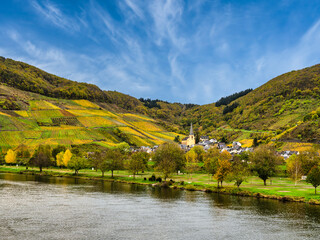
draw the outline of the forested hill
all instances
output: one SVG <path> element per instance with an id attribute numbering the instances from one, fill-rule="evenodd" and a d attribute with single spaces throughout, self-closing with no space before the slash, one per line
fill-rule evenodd
<path id="1" fill-rule="evenodd" d="M 170 118 L 168 115 L 178 116 L 185 110 L 196 105 L 193 104 L 188 104 L 170 103 L 158 100 L 152 100 L 141 101 L 131 96 L 114 91 L 104 91 L 95 85 L 81 82 L 72 81 L 46 72 L 40 69 L 23 62 L 13 60 L 8 58 L 0 57 L 0 84 L 10 86 L 22 90 L 40 94 L 49 97 L 68 99 L 85 99 L 113 105 L 114 108 L 120 111 L 124 110 L 136 112 L 140 113 L 164 120 Z M 145 103 L 149 101 L 155 102 L 159 102 L 156 108 Z"/>
<path id="2" fill-rule="evenodd" d="M 258 130 L 264 139 L 285 141 L 289 140 L 314 142 L 320 140 L 320 64 L 303 69 L 289 72 L 281 75 L 269 81 L 265 84 L 241 97 L 234 100 L 226 105 L 222 105 L 218 107 L 214 104 L 203 105 L 188 111 L 187 116 L 193 122 L 196 129 L 202 128 L 202 133 L 213 133 L 221 137 L 223 135 L 231 140 L 238 139 L 245 135 L 249 138 L 255 137 Z M 236 130 L 240 128 L 242 132 Z"/>
<path id="3" fill-rule="evenodd" d="M 284 140 L 291 139 L 301 141 L 320 141 L 320 107 L 320 65 L 314 66 L 280 75 L 254 90 L 249 89 L 223 98 L 216 103 L 199 106 L 192 104 L 169 103 L 165 101 L 146 99 L 137 99 L 131 96 L 114 91 L 104 91 L 92 84 L 76 82 L 50 74 L 42 70 L 28 64 L 0 57 L 0 84 L 58 99 L 86 99 L 97 103 L 104 109 L 120 113 L 124 112 L 139 113 L 157 119 L 157 123 L 169 131 L 188 135 L 189 124 L 193 123 L 196 134 L 205 134 L 213 137 L 226 139 L 230 141 L 255 137 L 259 131 L 264 139 L 277 139 Z M 20 106 L 13 100 L 0 101 L 0 109 L 6 109 L 17 110 Z"/>

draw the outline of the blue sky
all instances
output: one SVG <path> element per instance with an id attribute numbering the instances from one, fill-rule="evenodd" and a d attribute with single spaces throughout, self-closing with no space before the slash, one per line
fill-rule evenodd
<path id="1" fill-rule="evenodd" d="M 256 88 L 274 77 L 283 73 L 320 63 L 320 5 L 318 1 L 272 0 L 259 1 L 225 0 L 155 1 L 125 0 L 118 1 L 104 0 L 55 0 L 10 0 L 1 2 L 0 15 L 0 55 L 29 63 L 51 73 L 77 81 L 94 83 L 104 90 L 114 90 L 138 97 L 160 99 L 175 102 L 205 104 L 213 102 L 224 96 L 249 88 Z"/>

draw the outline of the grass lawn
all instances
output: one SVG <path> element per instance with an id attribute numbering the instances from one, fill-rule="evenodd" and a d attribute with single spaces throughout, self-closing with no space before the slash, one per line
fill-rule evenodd
<path id="1" fill-rule="evenodd" d="M 274 177 L 268 180 L 267 181 L 267 186 L 263 186 L 263 181 L 256 176 L 252 176 L 240 186 L 240 190 L 245 190 L 254 193 L 260 193 L 265 195 L 298 197 L 303 197 L 307 201 L 312 199 L 316 200 L 320 200 L 320 189 L 319 194 L 315 195 L 313 186 L 303 181 L 298 182 L 296 186 L 289 178 L 279 177 Z M 197 173 L 192 175 L 186 174 L 175 174 L 169 179 L 173 179 L 176 182 L 180 182 L 184 181 L 186 185 L 201 187 L 204 189 L 217 186 L 217 181 L 207 174 L 201 174 Z M 116 180 L 120 180 L 143 183 L 154 183 L 147 180 L 154 173 L 157 177 L 162 175 L 160 173 L 147 171 L 143 173 L 140 173 L 133 178 L 133 176 L 130 172 L 123 170 L 119 171 L 114 171 L 114 176 Z M 45 174 L 56 175 L 73 176 L 74 172 L 69 169 L 49 168 L 43 170 Z M 79 171 L 79 177 L 101 178 L 101 171 L 97 171 L 89 169 L 84 169 Z M 23 166 L 0 166 L 0 172 L 9 172 L 18 173 L 27 169 Z M 226 189 L 234 189 L 235 187 L 234 182 L 223 182 L 223 187 Z M 104 179 L 111 179 L 111 171 L 105 173 Z M 38 168 L 29 167 L 29 170 L 39 172 Z M 147 181 L 144 180 L 146 177 Z"/>

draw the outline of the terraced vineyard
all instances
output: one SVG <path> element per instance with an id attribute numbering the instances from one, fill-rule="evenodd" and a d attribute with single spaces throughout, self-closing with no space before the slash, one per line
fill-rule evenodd
<path id="1" fill-rule="evenodd" d="M 64 100 L 41 97 L 41 99 L 27 101 L 28 105 L 24 109 L 18 110 L 0 110 L 0 148 L 5 149 L 16 147 L 22 143 L 34 148 L 40 144 L 46 144 L 55 145 L 60 144 L 69 146 L 74 144 L 95 143 L 105 146 L 113 147 L 121 142 L 125 141 L 134 146 L 151 146 L 160 144 L 166 141 L 172 141 L 177 134 L 168 132 L 161 127 L 157 125 L 154 119 L 145 116 L 129 113 L 119 113 L 111 112 L 99 106 L 99 104 L 91 102 L 87 100 Z"/>

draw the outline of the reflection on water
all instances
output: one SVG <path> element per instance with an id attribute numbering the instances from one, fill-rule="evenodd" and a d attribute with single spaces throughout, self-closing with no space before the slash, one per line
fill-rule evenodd
<path id="1" fill-rule="evenodd" d="M 1 239 L 131 239 L 269 239 L 273 238 L 284 239 L 319 239 L 320 229 L 320 207 L 299 203 L 285 203 L 273 200 L 185 191 L 132 184 L 124 184 L 113 182 L 97 181 L 69 178 L 57 178 L 41 176 L 10 174 L 0 174 L 0 227 Z"/>

